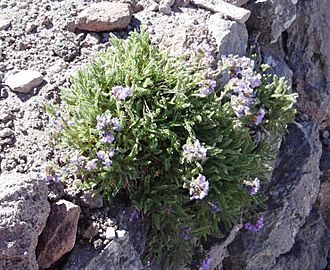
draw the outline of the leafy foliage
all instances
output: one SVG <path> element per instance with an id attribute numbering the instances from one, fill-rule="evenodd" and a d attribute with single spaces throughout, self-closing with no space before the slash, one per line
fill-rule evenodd
<path id="1" fill-rule="evenodd" d="M 242 212 L 258 201 L 258 196 L 251 195 L 244 187 L 243 181 L 256 178 L 263 179 L 269 168 L 266 163 L 273 158 L 271 136 L 285 133 L 287 123 L 293 120 L 295 95 L 289 94 L 284 80 L 267 74 L 262 75 L 249 98 L 254 100 L 244 112 L 233 108 L 233 95 L 236 100 L 240 96 L 230 88 L 230 77 L 243 80 L 245 75 L 236 74 L 221 61 L 217 70 L 211 70 L 201 64 L 203 54 L 207 54 L 206 50 L 194 51 L 196 65 L 188 65 L 184 58 L 170 56 L 152 45 L 148 34 L 143 33 L 132 33 L 126 42 L 112 37 L 110 49 L 83 70 L 79 71 L 72 79 L 70 88 L 62 89 L 62 112 L 56 114 L 57 107 L 48 108 L 54 117 L 53 143 L 76 152 L 68 167 L 70 171 L 62 177 L 79 179 L 88 187 L 98 191 L 110 200 L 120 191 L 125 193 L 131 202 L 145 215 L 149 216 L 152 223 L 147 253 L 148 258 L 167 259 L 166 268 L 190 261 L 194 251 L 199 250 L 203 241 L 209 236 L 221 237 L 220 222 L 228 229 L 236 222 Z M 262 135 L 256 140 L 256 134 Z"/>

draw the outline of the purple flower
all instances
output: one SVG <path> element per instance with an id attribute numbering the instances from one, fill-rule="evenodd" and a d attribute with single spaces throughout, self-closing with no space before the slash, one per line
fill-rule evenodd
<path id="1" fill-rule="evenodd" d="M 132 222 L 135 218 L 138 219 L 140 218 L 140 211 L 136 209 L 134 209 L 134 210 L 130 212 L 129 217 L 129 221 Z"/>
<path id="2" fill-rule="evenodd" d="M 96 169 L 97 167 L 97 161 L 99 160 L 95 159 L 91 159 L 93 160 L 88 160 L 86 163 L 85 167 L 86 171 L 90 171 Z"/>
<path id="3" fill-rule="evenodd" d="M 120 129 L 120 122 L 118 117 L 113 117 L 111 121 L 114 129 L 114 131 L 119 131 Z"/>
<path id="4" fill-rule="evenodd" d="M 208 95 L 212 93 L 212 91 L 213 93 L 216 86 L 216 81 L 211 79 L 206 79 L 203 84 L 203 86 L 201 90 L 200 89 L 200 94 L 204 95 Z"/>
<path id="5" fill-rule="evenodd" d="M 182 231 L 179 235 L 180 238 L 183 238 L 186 242 L 189 238 L 189 231 L 192 229 L 190 228 L 191 227 L 185 226 L 181 229 Z"/>
<path id="6" fill-rule="evenodd" d="M 212 52 L 213 50 L 211 46 L 205 42 L 203 42 L 199 44 L 196 43 L 192 44 L 192 48 L 195 52 L 195 54 L 199 57 L 203 57 L 206 61 L 210 61 L 212 57 Z"/>
<path id="7" fill-rule="evenodd" d="M 192 161 L 201 160 L 205 159 L 207 153 L 207 149 L 203 146 L 200 143 L 198 139 L 196 139 L 193 143 L 185 144 L 183 147 L 183 155 L 185 159 L 186 159 L 188 163 L 191 163 Z"/>
<path id="8" fill-rule="evenodd" d="M 254 195 L 259 191 L 260 187 L 260 180 L 257 178 L 256 177 L 253 181 L 249 181 L 245 180 L 243 182 L 243 188 L 247 189 L 248 192 L 252 195 Z"/>
<path id="9" fill-rule="evenodd" d="M 257 113 L 255 117 L 254 122 L 255 125 L 259 125 L 262 121 L 265 115 L 265 111 L 264 109 L 260 109 Z"/>
<path id="10" fill-rule="evenodd" d="M 107 158 L 101 163 L 106 167 L 110 167 L 112 164 L 113 163 L 112 160 L 111 160 L 108 158 Z"/>
<path id="11" fill-rule="evenodd" d="M 112 123 L 112 119 L 110 115 L 97 115 L 96 119 L 97 121 L 97 123 L 96 128 L 101 131 L 108 130 L 109 128 L 111 129 L 113 124 Z"/>
<path id="12" fill-rule="evenodd" d="M 221 209 L 218 202 L 211 202 L 213 203 L 209 202 L 210 206 L 211 204 L 212 210 L 211 208 L 212 213 L 217 213 L 221 211 Z"/>
<path id="13" fill-rule="evenodd" d="M 107 153 L 107 152 L 100 150 L 102 151 L 98 151 L 97 154 L 98 159 L 102 161 L 102 164 L 106 167 L 110 167 L 112 164 L 113 163 L 111 159 L 109 158 L 112 157 L 112 153 L 110 152 Z"/>
<path id="14" fill-rule="evenodd" d="M 262 216 L 260 216 L 257 220 L 255 224 L 249 223 L 245 223 L 244 226 L 245 229 L 252 232 L 257 232 L 261 230 L 263 228 L 264 224 L 264 217 Z"/>
<path id="15" fill-rule="evenodd" d="M 115 137 L 113 133 L 111 132 L 103 132 L 101 133 L 100 134 L 101 142 L 104 143 L 112 143 L 115 139 Z"/>
<path id="16" fill-rule="evenodd" d="M 48 183 L 53 182 L 60 182 L 61 178 L 62 177 L 60 173 L 55 170 L 53 165 L 47 162 L 45 162 L 39 169 L 39 173 L 38 175 L 42 178 Z"/>
<path id="17" fill-rule="evenodd" d="M 98 159 L 101 159 L 99 160 L 104 161 L 107 156 L 106 152 L 101 150 L 102 151 L 98 151 L 97 154 Z"/>
<path id="18" fill-rule="evenodd" d="M 251 77 L 250 80 L 250 86 L 253 88 L 259 87 L 261 84 L 261 78 L 262 78 L 260 74 L 259 73 L 256 75 Z"/>
<path id="19" fill-rule="evenodd" d="M 116 86 L 112 87 L 112 93 L 117 100 L 120 101 L 124 100 L 124 99 L 130 95 L 131 95 L 132 91 L 131 88 L 120 86 Z"/>
<path id="20" fill-rule="evenodd" d="M 190 182 L 190 187 L 189 191 L 191 198 L 190 196 L 190 200 L 197 199 L 202 199 L 207 195 L 208 195 L 209 186 L 209 182 L 207 181 L 205 176 L 201 174 L 198 174 L 200 175 L 196 178 L 192 178 L 194 179 Z"/>
<path id="21" fill-rule="evenodd" d="M 201 268 L 200 266 L 199 270 L 207 270 L 208 266 L 209 267 L 212 260 L 212 257 L 211 256 L 207 256 L 204 258 L 203 259 L 201 263 Z"/>

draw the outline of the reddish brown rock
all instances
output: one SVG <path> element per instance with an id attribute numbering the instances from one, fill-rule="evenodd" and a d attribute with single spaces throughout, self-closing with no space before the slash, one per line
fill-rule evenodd
<path id="1" fill-rule="evenodd" d="M 104 2 L 100 2 L 91 5 L 80 13 L 77 17 L 75 23 L 77 29 L 96 32 L 109 31 L 119 30 L 127 28 L 132 16 L 132 9 L 129 4 L 121 3 Z"/>
<path id="2" fill-rule="evenodd" d="M 51 205 L 51 211 L 44 230 L 40 236 L 37 248 L 37 261 L 41 269 L 47 268 L 52 264 L 58 260 L 66 253 L 72 249 L 75 243 L 78 223 L 80 211 L 80 207 L 73 204 L 73 203 L 63 200 L 59 201 Z"/>

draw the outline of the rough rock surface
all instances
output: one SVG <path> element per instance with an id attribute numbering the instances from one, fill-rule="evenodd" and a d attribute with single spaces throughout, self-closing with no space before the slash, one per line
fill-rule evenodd
<path id="1" fill-rule="evenodd" d="M 76 28 L 83 30 L 91 31 L 95 32 L 108 31 L 119 30 L 127 28 L 132 16 L 132 11 L 130 5 L 122 3 L 100 2 L 91 5 L 80 13 L 79 13 L 75 22 Z"/>
<path id="2" fill-rule="evenodd" d="M 302 111 L 306 113 L 322 126 L 324 127 L 330 124 L 330 66 L 330 45 L 329 41 L 330 31 L 330 8 L 329 1 L 325 0 L 314 1 L 308 1 L 304 0 L 297 3 L 297 17 L 295 21 L 288 30 L 287 35 L 287 43 L 286 45 L 289 65 L 293 72 L 293 87 L 300 95 L 298 104 L 298 108 Z"/>
<path id="3" fill-rule="evenodd" d="M 237 54 L 242 56 L 246 54 L 247 43 L 248 39 L 248 33 L 245 25 L 238 23 L 234 21 L 223 20 L 218 13 L 211 15 L 208 21 L 208 27 L 209 31 L 213 36 L 216 40 L 218 53 L 219 56 L 224 55 L 233 54 Z"/>
<path id="4" fill-rule="evenodd" d="M 77 226 L 80 212 L 80 208 L 72 203 L 64 200 L 57 201 L 59 202 L 51 204 L 51 210 L 45 228 L 39 238 L 37 249 L 37 260 L 38 264 L 41 269 L 45 269 L 62 257 L 66 253 L 72 249 L 75 243 L 77 230 Z"/>
<path id="5" fill-rule="evenodd" d="M 36 71 L 26 70 L 25 71 L 21 71 L 15 74 L 10 76 L 5 80 L 5 84 L 9 86 L 13 91 L 18 92 L 26 93 L 30 92 L 33 88 L 37 87 L 43 82 L 43 78 L 42 74 Z"/>
<path id="6" fill-rule="evenodd" d="M 10 269 L 14 270 L 29 269 L 29 270 L 38 269 L 35 252 L 37 244 L 38 238 L 44 227 L 47 219 L 50 208 L 47 199 L 47 187 L 44 181 L 37 180 L 33 175 L 28 175 L 16 173 L 0 174 L 0 269 Z"/>
<path id="7" fill-rule="evenodd" d="M 258 36 L 258 41 L 263 45 L 275 42 L 281 36 L 282 32 L 289 28 L 295 20 L 296 16 L 296 7 L 297 1 L 287 0 L 268 0 L 264 1 L 252 1 L 247 4 L 246 8 L 250 10 L 251 14 L 250 18 L 247 22 L 248 31 Z"/>
<path id="8" fill-rule="evenodd" d="M 229 256 L 224 263 L 226 269 L 236 270 L 241 269 L 253 269 L 268 270 L 276 263 L 276 259 L 282 254 L 287 253 L 293 246 L 300 228 L 304 225 L 305 221 L 308 216 L 317 197 L 320 183 L 320 176 L 319 163 L 321 155 L 321 144 L 319 140 L 319 133 L 318 126 L 310 120 L 305 122 L 297 123 L 289 125 L 289 133 L 282 143 L 280 151 L 268 190 L 269 200 L 267 203 L 267 209 L 263 213 L 265 220 L 265 226 L 262 231 L 255 233 L 242 231 L 229 247 Z"/>

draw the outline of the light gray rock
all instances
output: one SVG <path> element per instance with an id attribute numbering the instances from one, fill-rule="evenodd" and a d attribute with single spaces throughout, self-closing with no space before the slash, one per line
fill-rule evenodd
<path id="1" fill-rule="evenodd" d="M 92 259 L 84 269 L 85 270 L 96 270 L 94 269 L 103 270 L 111 270 L 109 269 L 118 270 L 138 270 L 143 268 L 142 264 L 139 257 L 137 253 L 130 242 L 128 233 L 125 237 L 117 238 L 109 243 L 100 254 Z"/>
<path id="2" fill-rule="evenodd" d="M 125 3 L 105 2 L 101 2 L 92 4 L 80 13 L 78 15 L 75 22 L 77 29 L 95 32 L 120 30 L 127 28 L 132 16 L 132 10 L 130 5 Z"/>
<path id="3" fill-rule="evenodd" d="M 321 155 L 321 144 L 319 140 L 319 132 L 318 127 L 313 121 L 306 121 L 308 122 L 296 123 L 289 125 L 289 132 L 282 142 L 281 148 L 269 188 L 267 193 L 269 197 L 267 204 L 267 209 L 263 213 L 265 220 L 265 226 L 260 232 L 256 233 L 245 231 L 241 231 L 233 242 L 228 248 L 230 256 L 224 260 L 225 269 L 232 270 L 244 269 L 249 270 L 255 269 L 262 270 L 268 270 L 276 264 L 276 260 L 279 256 L 288 252 L 293 247 L 295 240 L 300 228 L 304 225 L 306 219 L 309 215 L 318 193 L 320 182 L 320 178 L 319 162 Z"/>
<path id="4" fill-rule="evenodd" d="M 222 19 L 220 15 L 216 13 L 216 14 L 211 15 L 207 23 L 209 31 L 216 41 L 218 48 L 218 56 L 232 54 L 237 54 L 241 56 L 245 55 L 247 46 L 248 38 L 248 34 L 247 30 L 245 26 L 234 21 L 230 21 Z"/>
<path id="5" fill-rule="evenodd" d="M 171 13 L 171 8 L 173 5 L 175 1 L 176 0 L 160 0 L 159 5 L 159 12 L 164 13 L 162 14 L 170 15 Z"/>
<path id="6" fill-rule="evenodd" d="M 1 19 L 0 17 L 0 31 L 3 30 L 7 30 L 11 25 L 11 20 L 7 19 Z"/>
<path id="7" fill-rule="evenodd" d="M 240 7 L 244 5 L 251 0 L 223 0 L 233 5 Z"/>
<path id="8" fill-rule="evenodd" d="M 33 88 L 38 87 L 43 81 L 43 77 L 41 73 L 36 71 L 29 70 L 25 70 L 17 73 L 13 75 L 8 76 L 5 81 L 5 85 L 6 83 L 12 90 L 16 92 L 27 93 L 33 90 Z"/>
<path id="9" fill-rule="evenodd" d="M 221 14 L 224 18 L 227 18 L 235 21 L 239 23 L 244 24 L 249 18 L 251 13 L 250 11 L 236 6 L 226 2 L 222 0 L 192 0 L 193 3 L 207 10 L 209 10 L 213 12 Z"/>
<path id="10" fill-rule="evenodd" d="M 51 205 L 51 210 L 44 230 L 40 236 L 37 249 L 37 260 L 38 264 L 41 269 L 46 269 L 59 259 L 66 253 L 70 251 L 74 246 L 75 242 L 80 211 L 80 207 L 72 203 L 65 200 L 60 200 Z"/>
<path id="11" fill-rule="evenodd" d="M 4 129 L 0 130 L 0 138 L 6 138 L 11 136 L 14 135 L 14 131 L 12 129 L 8 128 L 2 128 Z"/>
<path id="12" fill-rule="evenodd" d="M 115 238 L 116 236 L 116 231 L 114 227 L 107 227 L 105 237 L 107 238 L 105 239 L 111 240 Z"/>
<path id="13" fill-rule="evenodd" d="M 46 223 L 50 208 L 47 199 L 47 186 L 45 182 L 37 179 L 34 175 L 30 175 L 15 173 L 0 175 L 0 269 L 5 269 L 18 270 L 27 269 L 31 270 L 38 269 L 35 252 L 39 236 L 43 229 Z"/>

